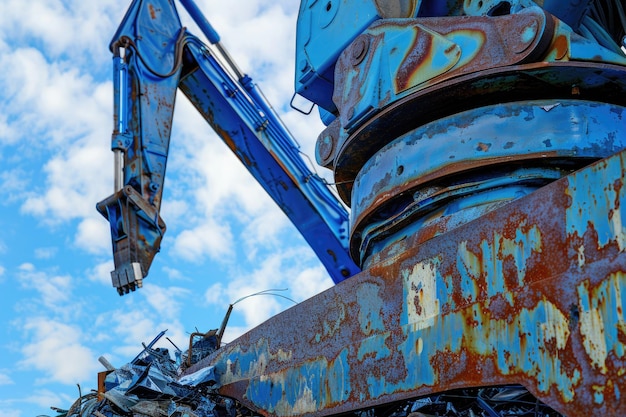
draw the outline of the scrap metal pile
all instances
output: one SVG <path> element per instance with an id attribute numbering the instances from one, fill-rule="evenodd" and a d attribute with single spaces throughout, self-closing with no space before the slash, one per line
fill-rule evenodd
<path id="1" fill-rule="evenodd" d="M 99 389 L 79 397 L 69 409 L 51 408 L 58 413 L 54 417 L 238 417 L 258 415 L 232 399 L 217 394 L 218 382 L 212 366 L 206 367 L 186 376 L 184 372 L 192 363 L 196 363 L 216 350 L 219 345 L 217 332 L 211 331 L 198 337 L 199 333 L 192 334 L 190 349 L 182 353 L 176 346 L 175 359 L 171 358 L 169 349 L 152 347 L 165 334 L 164 330 L 129 363 L 117 369 L 112 367 L 106 360 L 101 360 L 109 370 L 100 374 Z M 557 417 L 561 415 L 536 399 L 522 385 L 507 385 L 509 386 L 455 390 L 418 399 L 355 412 L 350 414 L 357 417 L 514 417 Z"/>
<path id="2" fill-rule="evenodd" d="M 139 355 L 129 363 L 119 368 L 114 368 L 105 360 L 101 360 L 108 370 L 99 374 L 99 390 L 80 396 L 68 410 L 51 407 L 58 414 L 54 417 L 123 417 L 132 416 L 145 417 L 198 417 L 202 416 L 221 417 L 230 417 L 250 415 L 249 411 L 241 408 L 235 401 L 215 394 L 216 382 L 213 367 L 208 367 L 188 375 L 182 375 L 188 365 L 205 357 L 218 348 L 218 335 L 213 330 L 197 338 L 198 333 L 193 333 L 191 348 L 184 352 L 177 348 L 173 360 L 167 348 L 153 348 L 154 344 L 165 334 L 163 330 L 150 344 L 146 345 Z"/>
<path id="3" fill-rule="evenodd" d="M 405 402 L 399 405 L 383 407 L 355 413 L 357 417 L 375 417 L 379 416 L 392 417 L 561 417 L 562 415 L 541 402 L 533 396 L 521 385 L 508 386 L 473 389 L 462 389 L 450 391 L 444 393 Z"/>

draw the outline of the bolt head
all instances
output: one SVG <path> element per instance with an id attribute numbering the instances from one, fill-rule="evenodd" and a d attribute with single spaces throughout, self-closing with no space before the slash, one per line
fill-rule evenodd
<path id="1" fill-rule="evenodd" d="M 369 47 L 369 37 L 365 35 L 360 35 L 362 36 L 357 37 L 354 42 L 351 49 L 351 60 L 353 67 L 361 63 L 367 54 Z"/>
<path id="2" fill-rule="evenodd" d="M 317 145 L 317 153 L 321 161 L 325 162 L 332 156 L 334 149 L 334 141 L 333 137 L 329 134 L 323 134 L 318 138 Z"/>

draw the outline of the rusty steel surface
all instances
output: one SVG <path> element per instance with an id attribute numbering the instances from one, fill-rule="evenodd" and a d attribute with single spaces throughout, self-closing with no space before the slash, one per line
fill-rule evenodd
<path id="1" fill-rule="evenodd" d="M 361 167 L 374 153 L 387 143 L 410 130 L 433 120 L 480 106 L 513 101 L 548 99 L 582 99 L 624 105 L 626 101 L 626 67 L 614 65 L 582 62 L 542 62 L 495 69 L 466 75 L 415 91 L 386 107 L 362 125 L 350 136 L 335 138 L 333 164 L 338 191 L 345 203 L 349 204 L 353 181 Z M 572 86 L 581 86 L 573 91 Z"/>
<path id="2" fill-rule="evenodd" d="M 544 54 L 551 42 L 555 24 L 552 17 L 539 8 L 528 8 L 521 14 L 493 17 L 448 17 L 399 20 L 382 20 L 374 23 L 346 49 L 337 62 L 336 73 L 336 83 L 333 98 L 339 112 L 342 126 L 351 133 L 361 120 L 369 115 L 373 109 L 390 102 L 398 95 L 413 87 L 421 87 L 468 73 L 526 62 L 532 62 Z"/>
<path id="3" fill-rule="evenodd" d="M 626 108 L 610 104 L 578 100 L 537 100 L 502 104 L 477 108 L 427 124 L 398 138 L 385 146 L 364 164 L 355 180 L 352 192 L 351 231 L 352 258 L 364 261 L 371 250 L 367 245 L 406 226 L 409 222 L 418 223 L 433 222 L 435 218 L 453 215 L 457 217 L 456 225 L 471 220 L 486 211 L 474 209 L 520 197 L 594 160 L 610 156 L 626 147 L 626 134 L 623 128 Z"/>
<path id="4" fill-rule="evenodd" d="M 461 387 L 520 383 L 553 409 L 569 416 L 616 415 L 626 413 L 626 350 L 626 324 L 623 311 L 626 294 L 626 240 L 622 221 L 626 199 L 623 182 L 626 165 L 626 153 L 622 152 L 570 175 L 463 226 L 418 246 L 409 235 L 377 254 L 378 262 L 358 275 L 278 315 L 223 348 L 187 372 L 213 363 L 221 386 L 220 393 L 236 398 L 264 415 L 291 416 L 310 414 L 331 415 Z"/>

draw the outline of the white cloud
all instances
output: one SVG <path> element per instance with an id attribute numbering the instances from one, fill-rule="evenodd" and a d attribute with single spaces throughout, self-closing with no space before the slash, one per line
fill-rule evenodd
<path id="1" fill-rule="evenodd" d="M 26 143 L 48 147 L 52 145 L 62 146 L 64 151 L 72 150 L 67 141 L 80 135 L 84 135 L 93 130 L 94 126 L 103 126 L 103 121 L 110 127 L 109 118 L 105 116 L 110 112 L 110 93 L 104 94 L 105 90 L 110 91 L 110 83 L 94 84 L 93 79 L 68 62 L 63 61 L 49 62 L 41 51 L 28 47 L 13 50 L 0 56 L 0 64 L 6 69 L 0 82 L 7 100 L 0 108 L 13 119 L 13 124 L 21 126 L 20 135 L 10 136 L 4 132 L 0 132 L 0 141 L 7 143 L 14 143 L 22 138 L 26 138 Z"/>
<path id="2" fill-rule="evenodd" d="M 40 248 L 36 248 L 34 252 L 35 257 L 38 259 L 50 259 L 54 257 L 57 253 L 59 248 L 55 247 L 42 247 Z"/>
<path id="3" fill-rule="evenodd" d="M 72 278 L 68 275 L 51 275 L 45 272 L 37 271 L 33 264 L 26 263 L 19 266 L 18 279 L 21 286 L 27 289 L 36 291 L 39 295 L 42 302 L 47 308 L 57 311 L 66 303 L 70 300 L 72 289 Z"/>
<path id="4" fill-rule="evenodd" d="M 161 269 L 169 279 L 176 281 L 190 281 L 190 279 L 183 275 L 183 273 L 179 270 L 178 269 L 167 266 L 163 266 Z"/>
<path id="5" fill-rule="evenodd" d="M 190 291 L 186 289 L 178 287 L 162 287 L 151 284 L 145 284 L 142 290 L 142 294 L 146 299 L 151 307 L 156 311 L 165 319 L 172 320 L 178 318 L 181 310 L 185 305 L 185 301 L 191 299 L 192 295 Z"/>
<path id="6" fill-rule="evenodd" d="M 0 414 L 4 417 L 21 417 L 22 415 L 21 411 L 16 409 L 4 408 L 4 407 L 0 402 Z"/>
<path id="7" fill-rule="evenodd" d="M 5 97 L 10 98 L 0 105 L 0 110 L 9 117 L 13 125 L 20 126 L 19 132 L 0 130 L 0 143 L 16 147 L 15 152 L 7 152 L 12 156 L 9 162 L 23 164 L 22 160 L 29 160 L 53 153 L 42 168 L 43 179 L 35 177 L 32 172 L 27 175 L 19 168 L 3 171 L 0 180 L 9 192 L 9 201 L 22 200 L 22 212 L 39 217 L 44 223 L 55 224 L 72 219 L 95 218 L 95 202 L 105 197 L 110 188 L 112 173 L 110 152 L 107 138 L 110 134 L 110 82 L 97 83 L 73 64 L 63 61 L 49 62 L 41 51 L 26 47 L 12 50 L 0 55 L 0 64 L 8 68 L 0 81 Z M 88 221 L 80 226 L 77 237 L 79 245 L 92 252 L 101 253 L 103 249 L 99 235 L 90 240 L 89 236 L 96 228 Z M 108 231 L 105 222 L 99 229 Z"/>
<path id="8" fill-rule="evenodd" d="M 189 212 L 194 212 L 191 206 L 192 201 L 188 201 L 181 198 L 174 198 L 174 196 L 170 196 L 169 189 L 169 178 L 166 188 L 169 191 L 166 193 L 161 205 L 161 210 L 160 215 L 165 222 L 167 227 L 185 227 Z M 174 158 L 177 156 L 170 154 L 170 158 Z M 177 172 L 173 168 L 170 172 Z M 187 197 L 186 193 L 183 197 Z"/>
<path id="9" fill-rule="evenodd" d="M 0 386 L 3 385 L 13 385 L 14 383 L 14 382 L 10 377 L 9 375 L 0 372 Z"/>
<path id="10" fill-rule="evenodd" d="M 305 300 L 333 286 L 334 284 L 327 271 L 322 265 L 317 267 L 304 269 L 300 272 L 294 275 L 290 287 L 292 295 L 298 300 Z"/>
<path id="11" fill-rule="evenodd" d="M 87 2 L 79 0 L 62 1 L 58 0 L 34 0 L 27 3 L 17 0 L 3 0 L 0 4 L 0 27 L 6 38 L 32 39 L 43 46 L 46 51 L 55 56 L 68 55 L 77 50 L 84 50 L 93 58 L 99 55 L 111 36 L 109 32 L 115 21 L 120 21 L 125 10 L 126 3 L 115 0 L 103 0 L 96 2 Z"/>
<path id="12" fill-rule="evenodd" d="M 90 381 L 97 370 L 97 361 L 91 350 L 81 343 L 85 336 L 79 327 L 70 325 L 45 317 L 26 318 L 23 328 L 24 332 L 30 336 L 30 341 L 25 344 L 21 350 L 24 358 L 19 364 L 24 367 L 40 371 L 45 377 L 41 378 L 40 382 L 59 382 L 65 384 L 74 384 L 78 382 Z"/>
<path id="13" fill-rule="evenodd" d="M 110 230 L 109 224 L 106 219 L 95 213 L 91 214 L 86 217 L 78 224 L 75 239 L 75 245 L 89 253 L 94 254 L 103 254 L 110 255 L 112 250 Z"/>
<path id="14" fill-rule="evenodd" d="M 25 398 L 24 401 L 29 403 L 39 405 L 37 406 L 48 408 L 48 409 L 52 406 L 56 406 L 62 408 L 66 404 L 73 403 L 78 395 L 78 391 L 76 389 L 76 397 L 71 397 L 67 395 L 58 394 L 48 389 L 37 389 L 32 392 L 32 394 Z"/>
<path id="15" fill-rule="evenodd" d="M 54 222 L 84 217 L 96 217 L 95 202 L 106 197 L 107 187 L 107 179 L 112 178 L 112 169 L 107 162 L 110 153 L 105 145 L 87 145 L 83 146 L 76 144 L 66 151 L 52 158 L 44 167 L 47 177 L 45 191 L 41 194 L 33 195 L 26 200 L 23 206 L 25 212 L 49 219 L 51 214 L 52 218 L 48 221 Z M 111 176 L 102 174 L 110 172 Z"/>
<path id="16" fill-rule="evenodd" d="M 98 264 L 86 272 L 87 278 L 91 281 L 100 283 L 109 287 L 112 287 L 111 275 L 110 273 L 114 268 L 114 264 L 112 260 L 107 260 L 109 261 L 102 262 Z"/>
<path id="17" fill-rule="evenodd" d="M 245 245 L 247 257 L 251 260 L 257 256 L 257 251 L 265 247 L 275 247 L 279 243 L 279 233 L 290 225 L 290 221 L 282 211 L 277 207 L 268 207 L 268 210 L 252 218 L 244 226 L 244 228 L 240 235 L 240 242 Z M 288 230 L 297 233 L 294 228 Z"/>
<path id="18" fill-rule="evenodd" d="M 218 224 L 214 219 L 206 219 L 204 223 L 190 229 L 182 231 L 175 239 L 173 244 L 172 251 L 173 255 L 192 262 L 200 262 L 206 256 L 216 260 L 221 260 L 232 257 L 233 251 L 233 241 L 232 234 L 228 226 L 223 224 Z"/>
<path id="19" fill-rule="evenodd" d="M 222 284 L 218 282 L 212 285 L 206 290 L 204 295 L 205 301 L 211 304 L 224 304 L 224 299 L 223 299 L 225 291 Z M 229 300 L 230 303 L 235 300 Z"/>
<path id="20" fill-rule="evenodd" d="M 206 216 L 218 214 L 223 215 L 235 215 L 244 216 L 248 214 L 256 214 L 273 204 L 270 198 L 241 163 L 224 144 L 219 143 L 219 139 L 204 144 L 194 150 L 193 158 L 190 162 L 190 167 L 196 171 L 203 186 L 196 189 L 194 193 L 196 208 L 202 211 Z M 232 207 L 237 207 L 237 211 L 231 211 Z"/>
<path id="21" fill-rule="evenodd" d="M 152 318 L 153 316 L 143 309 L 133 309 L 128 302 L 124 308 L 113 311 L 103 313 L 99 319 L 98 322 L 111 326 L 112 331 L 116 337 L 116 342 L 113 347 L 113 354 L 131 358 L 140 351 L 142 342 L 147 343 L 161 330 Z"/>
<path id="22" fill-rule="evenodd" d="M 3 195 L 3 203 L 12 203 L 24 197 L 25 196 L 30 175 L 21 167 L 18 167 L 13 169 L 6 169 L 0 172 L 0 189 L 2 189 Z M 0 161 L 6 163 L 12 158 L 11 154 L 7 155 L 0 152 Z M 5 130 L 0 125 L 0 132 Z M 16 135 L 12 135 L 13 138 Z M 1 143 L 1 137 L 0 139 L 0 145 Z M 7 159 L 4 162 L 3 159 Z"/>
<path id="23" fill-rule="evenodd" d="M 35 270 L 35 266 L 31 263 L 29 263 L 27 262 L 22 264 L 17 268 L 21 271 L 30 272 Z"/>

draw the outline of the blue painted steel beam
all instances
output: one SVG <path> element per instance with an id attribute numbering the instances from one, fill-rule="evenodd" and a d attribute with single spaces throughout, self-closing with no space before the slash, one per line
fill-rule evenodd
<path id="1" fill-rule="evenodd" d="M 282 313 L 225 346 L 187 372 L 214 364 L 221 392 L 268 416 L 334 415 L 462 387 L 521 384 L 549 406 L 567 416 L 610 415 L 622 415 L 626 407 L 626 320 L 623 307 L 626 302 L 626 231 L 622 221 L 626 215 L 626 192 L 622 182 L 626 174 L 626 152 L 620 152 L 548 185 L 535 192 L 445 234 L 418 245 L 419 235 L 408 235 L 386 248 L 375 264 L 354 277 Z"/>
<path id="2" fill-rule="evenodd" d="M 251 79 L 247 76 L 243 85 L 230 76 L 219 61 L 196 40 L 190 37 L 186 47 L 198 65 L 181 79 L 179 87 L 197 109 L 290 219 L 319 257 L 335 282 L 339 282 L 357 273 L 359 269 L 350 258 L 347 252 L 348 238 L 348 214 L 339 201 L 329 190 L 321 178 L 311 172 L 302 159 L 293 139 L 258 91 Z"/>

